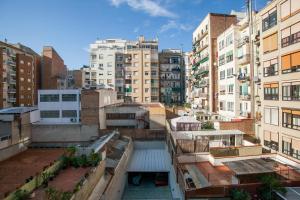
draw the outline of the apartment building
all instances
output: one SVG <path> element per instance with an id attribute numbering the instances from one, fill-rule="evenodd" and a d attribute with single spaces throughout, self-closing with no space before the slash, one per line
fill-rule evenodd
<path id="1" fill-rule="evenodd" d="M 42 69 L 41 71 L 42 89 L 65 89 L 67 86 L 67 68 L 64 63 L 64 61 L 52 46 L 46 46 L 44 48 L 43 46 L 42 59 Z"/>
<path id="2" fill-rule="evenodd" d="M 159 63 L 160 85 L 160 102 L 167 104 L 165 105 L 170 105 L 174 104 L 177 105 L 181 105 L 184 103 L 185 95 L 185 78 L 184 74 L 185 72 L 183 54 L 182 50 L 174 49 L 164 49 L 159 54 Z"/>
<path id="3" fill-rule="evenodd" d="M 1 83 L 0 90 L 0 108 L 12 107 L 21 106 L 32 106 L 36 105 L 37 90 L 39 85 L 40 56 L 31 49 L 20 44 L 13 45 L 5 42 L 0 42 L 0 66 L 1 74 L 0 78 Z"/>
<path id="4" fill-rule="evenodd" d="M 190 103 L 192 98 L 191 93 L 192 92 L 191 87 L 192 89 L 191 82 L 191 68 L 192 68 L 191 64 L 191 60 L 192 52 L 185 52 L 183 55 L 184 62 L 185 76 L 185 102 Z"/>
<path id="5" fill-rule="evenodd" d="M 67 88 L 72 89 L 79 89 L 83 88 L 84 84 L 84 73 L 82 69 L 77 69 L 79 70 L 68 70 L 67 73 Z"/>
<path id="6" fill-rule="evenodd" d="M 257 28 L 256 37 L 256 41 L 259 51 L 261 63 L 257 70 L 261 72 L 261 88 L 257 102 L 261 102 L 257 108 L 261 107 L 261 113 L 256 114 L 262 117 L 261 121 L 257 116 L 258 133 L 265 148 L 269 149 L 292 159 L 300 160 L 300 139 L 299 135 L 300 125 L 300 106 L 299 102 L 300 94 L 300 16 L 300 2 L 297 0 L 275 0 L 270 3 L 258 13 L 256 24 L 261 26 Z"/>
<path id="7" fill-rule="evenodd" d="M 124 59 L 125 75 L 125 96 L 124 100 L 127 102 L 159 102 L 159 75 L 158 52 L 158 40 L 147 40 L 141 35 L 137 41 L 128 41 L 126 44 L 126 54 Z"/>
<path id="8" fill-rule="evenodd" d="M 83 69 L 85 73 L 84 77 L 85 81 L 85 88 L 107 88 L 115 90 L 117 86 L 116 85 L 116 75 L 117 77 L 116 70 L 118 68 L 122 68 L 123 62 L 119 63 L 119 56 L 116 55 L 119 53 L 123 54 L 125 46 L 126 41 L 119 39 L 108 39 L 104 40 L 98 40 L 94 43 L 90 44 L 90 67 L 84 67 Z"/>
<path id="9" fill-rule="evenodd" d="M 228 121 L 238 117 L 240 115 L 239 110 L 239 82 L 237 76 L 239 70 L 238 63 L 237 50 L 239 35 L 239 25 L 233 25 L 230 27 L 217 38 L 218 48 L 218 75 L 219 73 L 218 80 L 219 85 L 218 92 L 218 100 L 219 102 L 218 111 L 221 120 Z"/>
<path id="10" fill-rule="evenodd" d="M 218 89 L 218 85 L 217 54 L 217 39 L 218 35 L 224 32 L 227 28 L 236 23 L 237 19 L 235 15 L 220 14 L 214 13 L 209 13 L 203 20 L 193 33 L 193 43 L 192 78 L 193 88 L 192 95 L 194 96 L 193 101 L 192 107 L 208 112 L 216 112 L 218 109 L 218 97 L 217 93 Z"/>

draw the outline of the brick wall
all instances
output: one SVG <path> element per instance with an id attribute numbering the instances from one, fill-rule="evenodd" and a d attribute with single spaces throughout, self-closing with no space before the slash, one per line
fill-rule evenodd
<path id="1" fill-rule="evenodd" d="M 220 126 L 220 130 L 232 130 L 234 129 L 239 130 L 247 134 L 251 135 L 255 135 L 254 124 L 254 120 L 252 119 L 244 119 L 240 121 L 221 122 L 219 122 Z"/>

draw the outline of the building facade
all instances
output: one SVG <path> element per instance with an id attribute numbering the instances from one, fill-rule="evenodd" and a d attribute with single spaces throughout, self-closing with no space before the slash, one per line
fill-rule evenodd
<path id="1" fill-rule="evenodd" d="M 159 63 L 160 85 L 160 102 L 161 102 L 167 105 L 173 105 L 171 104 L 180 105 L 184 104 L 185 94 L 185 86 L 184 65 L 183 52 L 180 50 L 170 49 L 166 49 L 159 53 Z"/>
<path id="2" fill-rule="evenodd" d="M 269 149 L 280 154 L 296 160 L 300 160 L 300 139 L 299 135 L 300 119 L 300 106 L 299 102 L 300 80 L 300 4 L 298 0 L 275 0 L 270 3 L 258 13 L 256 25 L 258 25 L 255 40 L 256 45 L 260 55 L 257 61 L 261 63 L 256 70 L 260 72 L 261 84 L 256 86 L 262 88 L 258 92 L 257 105 L 256 107 L 258 112 L 257 117 L 257 132 L 265 148 Z"/>
<path id="3" fill-rule="evenodd" d="M 42 89 L 65 89 L 67 86 L 67 69 L 64 63 L 64 61 L 52 46 L 46 46 L 44 48 L 43 46 L 42 59 L 42 63 L 41 78 L 42 82 L 41 83 Z"/>
<path id="4" fill-rule="evenodd" d="M 108 39 L 106 40 L 98 40 L 94 43 L 90 45 L 90 67 L 84 67 L 83 69 L 85 73 L 84 77 L 85 79 L 85 88 L 106 88 L 115 90 L 117 86 L 116 85 L 116 67 L 122 67 L 122 63 L 119 63 L 118 61 L 119 57 L 116 55 L 119 53 L 123 54 L 125 46 L 126 41 L 119 39 Z"/>
<path id="5" fill-rule="evenodd" d="M 0 80 L 1 78 L 0 95 L 0 106 L 1 108 L 21 106 L 32 106 L 36 105 L 36 92 L 39 87 L 40 56 L 31 49 L 20 44 L 14 45 L 9 44 L 4 42 L 0 42 L 0 63 L 1 73 Z"/>
<path id="6" fill-rule="evenodd" d="M 47 124 L 58 124 L 62 123 L 65 124 L 80 123 L 80 95 L 81 91 L 77 89 L 72 90 L 71 88 L 66 90 L 38 90 L 38 107 L 40 111 L 40 122 Z"/>
<path id="7" fill-rule="evenodd" d="M 193 52 L 192 69 L 193 97 L 194 95 L 192 107 L 207 112 L 216 112 L 218 109 L 218 97 L 217 93 L 218 89 L 218 80 L 217 59 L 217 39 L 218 35 L 225 31 L 229 26 L 236 23 L 237 20 L 235 15 L 218 14 L 214 13 L 209 13 L 203 20 L 193 33 Z"/>
<path id="8" fill-rule="evenodd" d="M 84 73 L 82 69 L 77 69 L 79 70 L 68 70 L 67 73 L 67 88 L 70 89 L 79 89 L 83 88 L 84 84 Z"/>
<path id="9" fill-rule="evenodd" d="M 126 54 L 124 59 L 125 79 L 125 95 L 124 100 L 127 102 L 159 102 L 159 70 L 158 47 L 158 40 L 147 40 L 141 35 L 137 41 L 128 41 L 126 44 Z"/>
<path id="10" fill-rule="evenodd" d="M 238 80 L 236 76 L 237 76 L 239 70 L 237 60 L 238 62 L 237 55 L 237 47 L 238 43 L 237 43 L 239 36 L 239 26 L 233 25 L 224 32 L 217 38 L 218 48 L 218 75 L 219 73 L 218 80 L 219 85 L 218 94 L 218 100 L 219 102 L 218 111 L 221 120 L 228 121 L 238 117 L 240 115 L 239 110 L 239 84 Z"/>
<path id="11" fill-rule="evenodd" d="M 184 61 L 185 77 L 185 101 L 186 103 L 190 103 L 192 100 L 191 92 L 192 92 L 191 75 L 191 67 L 192 69 L 191 60 L 192 52 L 185 52 L 183 56 Z"/>

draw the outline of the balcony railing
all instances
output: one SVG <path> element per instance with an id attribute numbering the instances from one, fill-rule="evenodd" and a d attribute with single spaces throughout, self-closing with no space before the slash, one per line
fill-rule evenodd
<path id="1" fill-rule="evenodd" d="M 240 65 L 248 63 L 250 63 L 250 54 L 244 54 L 243 56 L 239 57 L 238 58 L 238 64 Z"/>
<path id="2" fill-rule="evenodd" d="M 240 73 L 237 78 L 238 80 L 243 81 L 249 81 L 250 79 L 250 78 L 249 74 L 244 73 Z"/>
<path id="3" fill-rule="evenodd" d="M 239 47 L 247 43 L 249 43 L 249 37 L 248 36 L 244 36 L 244 37 L 238 40 L 238 45 L 237 46 Z"/>
<path id="4" fill-rule="evenodd" d="M 241 100 L 245 100 L 246 101 L 250 100 L 251 96 L 248 94 L 241 94 L 240 97 Z"/>
<path id="5" fill-rule="evenodd" d="M 264 100 L 279 100 L 279 95 L 277 94 L 264 94 Z"/>
<path id="6" fill-rule="evenodd" d="M 281 44 L 282 48 L 286 47 L 293 44 L 300 42 L 300 31 L 298 32 L 293 34 L 289 36 L 282 39 L 281 40 Z"/>

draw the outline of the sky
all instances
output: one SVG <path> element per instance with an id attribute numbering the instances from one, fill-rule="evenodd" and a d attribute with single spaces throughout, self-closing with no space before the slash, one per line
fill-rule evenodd
<path id="1" fill-rule="evenodd" d="M 89 45 L 97 39 L 119 38 L 131 40 L 135 40 L 139 35 L 143 35 L 148 39 L 159 38 L 159 49 L 172 48 L 183 48 L 184 52 L 192 49 L 192 33 L 202 20 L 209 12 L 222 13 L 230 13 L 231 10 L 241 11 L 245 11 L 245 0 L 0 0 L 0 42 L 6 39 L 10 43 L 21 43 L 33 49 L 38 53 L 41 53 L 43 47 L 48 45 L 53 46 L 63 59 L 68 68 L 72 69 L 76 69 L 89 64 Z M 254 0 L 256 9 L 260 9 L 265 6 L 267 0 Z"/>

